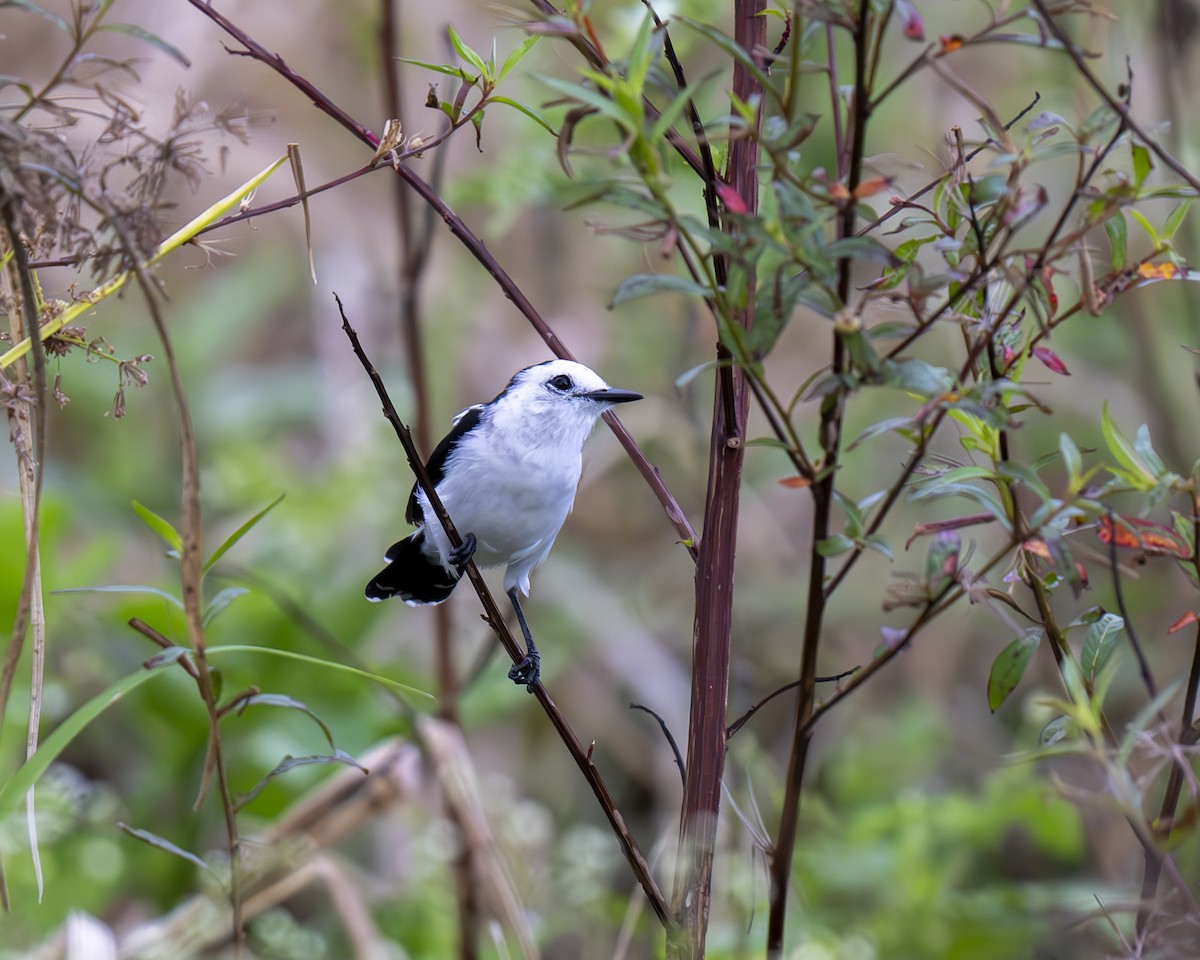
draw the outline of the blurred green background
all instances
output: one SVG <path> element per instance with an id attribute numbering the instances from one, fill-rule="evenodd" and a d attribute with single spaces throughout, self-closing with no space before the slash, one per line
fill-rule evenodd
<path id="1" fill-rule="evenodd" d="M 173 256 L 157 269 L 198 435 L 207 548 L 282 493 L 286 499 L 217 566 L 213 585 L 250 588 L 211 627 L 209 643 L 260 645 L 348 662 L 433 691 L 433 613 L 361 597 L 387 545 L 407 532 L 402 513 L 412 480 L 402 453 L 338 324 L 337 291 L 404 417 L 416 416 L 399 332 L 400 260 L 393 177 L 385 168 L 310 200 L 317 284 L 309 276 L 299 207 L 237 225 Z M 821 725 L 802 817 L 789 936 L 796 959 L 1098 957 L 1106 925 L 1081 919 L 1136 898 L 1142 856 L 1120 813 L 1098 797 L 1098 772 L 1079 762 L 1045 766 L 1010 759 L 1033 750 L 1059 684 L 1051 655 L 1041 649 L 1022 686 L 994 717 L 984 697 L 988 668 L 1012 632 L 984 610 L 964 606 L 939 620 L 907 653 Z M 692 601 L 692 565 L 654 499 L 603 425 L 588 444 L 578 502 L 526 605 L 552 694 L 593 754 L 668 890 L 681 789 L 670 751 L 653 720 L 626 707 L 633 700 L 658 710 L 681 743 L 686 737 Z M 623 277 L 662 266 L 658 250 L 604 232 L 623 215 L 600 208 L 564 210 L 605 158 L 578 160 L 579 181 L 563 176 L 549 135 L 515 112 L 488 111 L 479 151 L 468 132 L 447 143 L 443 190 L 575 354 L 612 383 L 647 395 L 620 413 L 699 530 L 706 480 L 710 376 L 675 382 L 712 353 L 714 331 L 694 303 L 663 297 L 606 307 Z M 21 956 L 52 936 L 71 911 L 87 911 L 122 933 L 165 913 L 210 881 L 193 865 L 117 831 L 119 820 L 219 863 L 225 826 L 212 796 L 195 812 L 208 724 L 191 680 L 169 668 L 104 713 L 67 750 L 36 792 L 45 895 L 38 905 L 22 810 L 0 822 L 0 841 L 14 910 L 0 920 L 0 956 Z M 52 591 L 105 584 L 146 584 L 177 591 L 176 566 L 129 506 L 134 499 L 176 522 L 180 487 L 177 423 L 165 367 L 156 357 L 121 420 L 111 416 L 117 367 L 75 354 L 52 364 L 71 403 L 50 411 L 41 543 L 48 631 L 43 733 L 156 651 L 125 622 L 136 615 L 183 643 L 182 616 L 162 599 Z M 532 699 L 505 679 L 504 657 L 493 654 L 461 697 L 462 723 L 491 827 L 546 957 L 612 957 L 628 923 L 633 957 L 660 952 L 652 919 L 629 906 L 633 885 L 597 806 Z M 145 27 L 187 54 L 187 69 L 130 36 L 106 34 L 96 49 L 139 59 L 135 74 L 108 77 L 152 131 L 166 129 L 177 92 L 260 117 L 248 143 L 205 134 L 206 171 L 194 188 L 180 177 L 164 225 L 173 229 L 299 143 L 310 187 L 363 166 L 370 153 L 262 65 L 226 53 L 218 29 L 184 2 L 117 0 L 113 18 Z M 1069 322 L 1052 341 L 1073 375 L 1036 384 L 1054 414 L 1013 437 L 1028 461 L 1052 451 L 1064 429 L 1084 448 L 1099 448 L 1102 399 L 1127 433 L 1146 421 L 1173 469 L 1186 474 L 1197 456 L 1195 359 L 1177 345 L 1200 343 L 1186 285 L 1160 284 L 1124 297 L 1110 313 Z M 739 544 L 731 717 L 797 675 L 809 530 L 808 495 L 777 483 L 790 474 L 784 456 L 766 447 L 748 451 Z M 384 807 L 334 850 L 343 886 L 370 909 L 379 956 L 441 958 L 455 953 L 454 836 L 427 767 L 412 794 Z M 436 225 L 421 300 L 435 437 L 464 405 L 492 398 L 516 369 L 550 357 L 542 342 L 449 232 Z M 795 701 L 784 695 L 765 707 L 732 742 L 716 875 L 711 956 L 761 956 L 767 883 L 755 836 L 774 826 Z M 221 10 L 368 127 L 384 126 L 377 2 L 219 3 Z M 1081 42 L 1106 54 L 1094 69 L 1113 87 L 1133 62 L 1137 114 L 1191 163 L 1196 136 L 1171 103 L 1189 83 L 1190 37 L 1166 37 L 1155 23 L 1159 5 L 1116 1 L 1082 26 Z M 305 702 L 351 756 L 410 731 L 409 721 L 382 687 L 303 663 L 232 654 L 219 662 L 226 694 L 252 685 Z M 870 163 L 905 193 L 939 172 L 951 124 L 976 135 L 975 110 L 926 72 L 872 121 Z M 898 557 L 866 556 L 831 608 L 821 670 L 832 674 L 870 660 L 884 626 L 904 626 L 905 614 L 880 611 L 891 573 L 920 568 L 924 550 L 901 548 L 923 511 L 899 509 L 886 527 Z M 1085 117 L 1096 105 L 1060 57 L 998 45 L 953 64 L 1007 118 L 1041 94 L 1039 109 Z M 330 892 L 308 888 L 250 926 L 255 955 L 295 958 L 363 956 Z M 399 51 L 440 63 L 449 22 L 478 50 L 513 48 L 528 9 L 461 2 L 399 5 Z M 284 758 L 326 751 L 322 730 L 298 712 L 253 707 L 222 726 L 235 792 L 246 792 Z M 1184 673 L 1189 643 L 1164 628 L 1195 603 L 1182 576 L 1159 560 L 1126 590 L 1161 678 Z M 43 83 L 66 47 L 51 23 L 11 5 L 0 8 L 2 71 Z M 0 451 L 0 623 L 12 623 L 25 561 L 14 455 Z M 143 303 L 131 290 L 87 316 L 88 337 L 105 336 L 120 357 L 162 352 Z M 767 371 L 784 396 L 827 361 L 826 323 L 801 316 L 786 331 Z M 274 779 L 240 816 L 250 839 L 336 770 L 310 765 Z M 888 485 L 908 448 L 890 435 L 850 453 L 838 488 L 857 498 Z M 539 109 L 554 96 L 536 75 L 577 76 L 573 52 L 543 41 L 506 85 L 508 94 Z M 463 589 L 450 601 L 456 662 L 465 674 L 491 645 L 474 596 Z M 429 81 L 451 95 L 447 79 L 402 64 L 405 132 L 433 135 L 441 117 L 423 106 Z M 5 778 L 23 756 L 29 673 L 22 665 L 0 743 Z M 975 30 L 988 14 L 980 4 L 920 2 L 930 36 Z M 644 8 L 633 3 L 593 11 L 610 50 L 627 46 Z M 1122 721 L 1144 705 L 1135 670 L 1124 662 L 1107 706 Z M 877 390 L 854 407 L 848 437 L 909 401 Z M 681 29 L 672 34 L 693 76 L 722 66 L 718 54 Z M 90 289 L 88 275 L 64 267 L 41 272 L 49 297 Z M 726 4 L 691 3 L 657 8 L 722 24 Z M 1104 566 L 1077 607 L 1114 603 Z M 255 198 L 262 205 L 294 192 L 284 169 Z M 829 164 L 825 128 L 805 145 L 807 166 Z M 887 42 L 893 71 L 918 52 L 896 33 Z M 707 88 L 707 116 L 722 115 L 726 74 Z M 1200 872 L 1195 841 L 1177 852 L 1185 877 Z M 1046 187 L 1064 190 L 1070 168 L 1047 166 Z M 797 415 L 806 437 L 815 431 L 815 404 Z M 679 195 L 698 207 L 699 191 L 681 177 Z M 813 79 L 814 111 L 826 109 L 825 93 Z M 88 130 L 61 131 L 80 150 Z M 483 955 L 505 956 L 488 932 Z M 413 164 L 428 179 L 434 159 Z"/>

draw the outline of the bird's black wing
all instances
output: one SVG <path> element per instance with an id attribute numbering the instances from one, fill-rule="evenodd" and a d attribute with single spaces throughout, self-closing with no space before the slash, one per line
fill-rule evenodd
<path id="1" fill-rule="evenodd" d="M 450 455 L 466 435 L 480 423 L 485 407 L 482 403 L 468 407 L 456 417 L 449 433 L 440 441 L 427 462 L 426 470 L 435 489 L 444 476 L 445 465 Z M 407 506 L 406 520 L 413 525 L 423 521 L 417 496 L 419 484 L 414 484 Z"/>

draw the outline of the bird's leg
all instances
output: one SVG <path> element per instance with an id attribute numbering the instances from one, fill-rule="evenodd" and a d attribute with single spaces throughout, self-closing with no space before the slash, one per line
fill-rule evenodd
<path id="1" fill-rule="evenodd" d="M 527 652 L 524 658 L 512 666 L 508 673 L 509 678 L 518 685 L 525 685 L 531 694 L 540 679 L 540 658 L 521 607 L 517 586 L 506 592 L 514 609 L 526 644 Z"/>
<path id="2" fill-rule="evenodd" d="M 477 539 L 475 534 L 469 532 L 462 536 L 462 543 L 449 551 L 448 558 L 452 565 L 461 572 L 463 568 L 471 559 L 477 549 Z"/>

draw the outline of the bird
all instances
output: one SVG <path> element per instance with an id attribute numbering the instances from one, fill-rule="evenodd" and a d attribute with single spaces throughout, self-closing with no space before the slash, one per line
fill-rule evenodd
<path id="1" fill-rule="evenodd" d="M 411 606 L 438 604 L 449 598 L 471 558 L 481 567 L 505 566 L 503 587 L 512 605 L 526 645 L 525 657 L 510 669 L 508 678 L 532 692 L 540 680 L 540 658 L 519 599 L 529 595 L 531 572 L 545 560 L 574 502 L 582 468 L 581 448 L 601 414 L 619 404 L 643 399 L 640 393 L 611 387 L 587 365 L 557 358 L 527 367 L 515 373 L 503 391 L 488 403 L 469 406 L 455 417 L 450 431 L 435 448 L 425 468 L 463 543 L 454 548 L 419 484 L 415 484 L 407 501 L 406 519 L 418 529 L 386 550 L 387 565 L 366 585 L 365 596 L 373 602 L 396 596 Z"/>

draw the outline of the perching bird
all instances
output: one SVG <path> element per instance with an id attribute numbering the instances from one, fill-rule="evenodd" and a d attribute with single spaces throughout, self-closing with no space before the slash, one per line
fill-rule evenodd
<path id="1" fill-rule="evenodd" d="M 505 565 L 504 588 L 513 606 L 526 643 L 527 655 L 508 672 L 511 680 L 532 690 L 540 677 L 540 658 L 520 605 L 519 595 L 528 595 L 530 572 L 544 561 L 573 504 L 581 474 L 581 447 L 600 415 L 615 404 L 642 399 L 637 392 L 610 388 L 594 371 L 576 362 L 558 359 L 525 368 L 514 375 L 505 390 L 489 403 L 468 407 L 455 418 L 451 431 L 437 446 L 426 465 L 431 481 L 464 542 L 457 551 L 452 547 L 425 494 L 416 484 L 408 500 L 406 519 L 419 527 L 411 536 L 392 545 L 386 553 L 387 566 L 366 586 L 366 597 L 373 602 L 397 595 L 410 605 L 436 604 L 446 600 L 460 579 L 462 567 L 473 557 L 478 566 Z"/>

